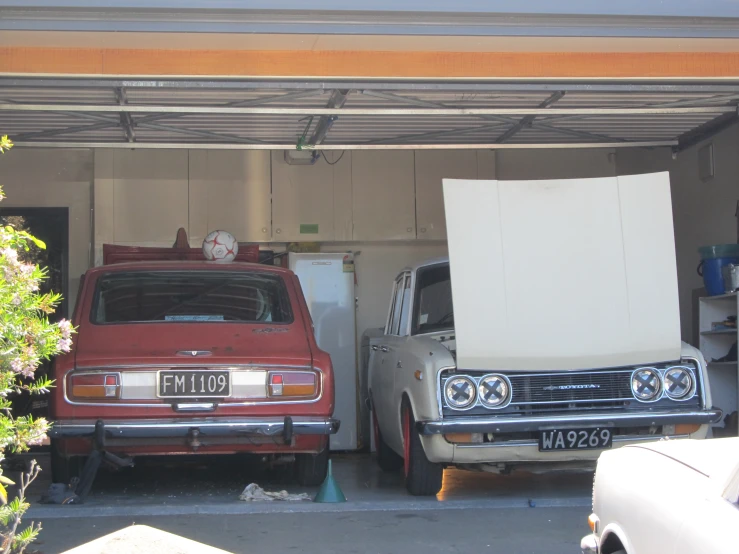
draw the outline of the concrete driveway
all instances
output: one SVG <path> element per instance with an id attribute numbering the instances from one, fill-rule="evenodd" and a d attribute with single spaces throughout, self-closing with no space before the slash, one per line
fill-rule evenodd
<path id="1" fill-rule="evenodd" d="M 134 523 L 151 525 L 232 552 L 359 552 L 418 553 L 486 551 L 512 553 L 547 552 L 578 552 L 579 538 L 588 531 L 585 519 L 589 512 L 593 473 L 565 473 L 536 475 L 520 473 L 502 476 L 479 472 L 446 470 L 442 492 L 436 498 L 419 498 L 408 495 L 403 488 L 401 475 L 380 473 L 370 455 L 338 454 L 334 456 L 334 475 L 349 501 L 342 504 L 317 504 L 310 502 L 244 502 L 237 499 L 244 487 L 253 481 L 268 490 L 315 493 L 317 489 L 304 489 L 294 485 L 284 468 L 267 469 L 248 456 L 141 459 L 134 468 L 114 473 L 101 471 L 87 503 L 77 506 L 40 505 L 38 499 L 49 483 L 49 472 L 44 471 L 28 497 L 33 505 L 25 520 L 41 521 L 44 527 L 39 543 L 33 547 L 45 554 L 60 552 Z M 47 456 L 35 455 L 43 467 L 48 464 Z"/>

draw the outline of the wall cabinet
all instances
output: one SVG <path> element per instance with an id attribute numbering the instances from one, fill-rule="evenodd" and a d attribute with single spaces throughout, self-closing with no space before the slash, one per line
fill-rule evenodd
<path id="1" fill-rule="evenodd" d="M 407 240 L 416 238 L 414 167 L 414 156 L 412 151 L 391 151 L 357 150 L 352 153 L 352 198 L 353 240 L 358 241 Z"/>
<path id="2" fill-rule="evenodd" d="M 184 150 L 115 150 L 111 155 L 110 206 L 112 210 L 108 217 L 112 216 L 111 235 L 107 239 L 120 244 L 155 245 L 173 242 L 178 228 L 188 226 L 188 169 L 187 164 L 188 152 Z M 96 191 L 96 195 L 104 191 Z"/>
<path id="3" fill-rule="evenodd" d="M 241 242 L 265 242 L 272 239 L 270 154 L 266 151 L 243 151 L 191 150 L 189 154 L 189 230 L 190 244 L 196 246 L 213 230 L 221 229 L 229 231 Z"/>
<path id="4" fill-rule="evenodd" d="M 271 158 L 272 166 L 272 210 L 273 240 L 281 242 L 308 241 L 343 241 L 352 239 L 351 171 L 352 163 L 352 152 L 347 152 L 339 159 L 340 153 L 331 151 L 325 153 L 327 158 L 336 165 L 329 165 L 322 156 L 312 165 L 289 165 L 284 160 L 283 151 L 274 151 Z"/>
<path id="5" fill-rule="evenodd" d="M 446 240 L 446 226 L 443 197 L 442 180 L 446 178 L 457 179 L 478 179 L 478 164 L 476 151 L 470 150 L 420 150 L 415 152 L 416 211 L 417 221 L 417 238 L 425 240 Z"/>

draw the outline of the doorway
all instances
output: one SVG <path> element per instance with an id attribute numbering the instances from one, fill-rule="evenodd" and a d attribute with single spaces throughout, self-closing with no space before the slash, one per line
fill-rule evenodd
<path id="1" fill-rule="evenodd" d="M 19 253 L 21 259 L 26 262 L 36 264 L 48 270 L 48 278 L 41 283 L 40 290 L 42 294 L 52 292 L 61 293 L 63 297 L 56 311 L 48 316 L 51 322 L 56 322 L 63 318 L 68 318 L 69 312 L 68 287 L 68 261 L 69 215 L 68 208 L 4 208 L 0 209 L 0 225 L 12 227 L 20 231 L 25 231 L 46 243 L 46 249 L 41 249 L 29 243 L 29 251 Z M 46 416 L 48 411 L 48 395 L 31 395 L 24 393 L 11 395 L 14 416 L 31 415 L 35 418 Z M 36 372 L 37 377 L 49 375 L 51 362 L 43 362 Z"/>
<path id="2" fill-rule="evenodd" d="M 63 318 L 67 318 L 69 313 L 68 296 L 68 262 L 69 212 L 68 208 L 4 208 L 0 209 L 0 225 L 13 227 L 17 230 L 25 231 L 38 238 L 46 244 L 47 249 L 43 250 L 29 243 L 30 251 L 19 254 L 25 262 L 34 263 L 48 270 L 48 279 L 41 284 L 40 293 L 52 292 L 61 293 L 63 297 L 61 302 L 55 313 L 49 316 L 50 321 L 55 322 Z"/>

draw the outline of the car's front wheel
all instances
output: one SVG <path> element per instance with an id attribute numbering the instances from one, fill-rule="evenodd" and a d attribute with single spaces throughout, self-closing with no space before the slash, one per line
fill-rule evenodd
<path id="1" fill-rule="evenodd" d="M 418 496 L 430 496 L 435 495 L 442 489 L 443 473 L 443 466 L 438 463 L 430 462 L 426 456 L 420 437 L 415 428 L 415 421 L 410 403 L 406 400 L 403 405 L 402 414 L 404 449 L 404 471 L 406 488 L 410 494 Z"/>
<path id="2" fill-rule="evenodd" d="M 324 450 L 317 454 L 295 454 L 295 473 L 297 482 L 302 486 L 320 486 L 326 478 L 328 470 L 329 455 L 330 451 L 328 441 Z"/>

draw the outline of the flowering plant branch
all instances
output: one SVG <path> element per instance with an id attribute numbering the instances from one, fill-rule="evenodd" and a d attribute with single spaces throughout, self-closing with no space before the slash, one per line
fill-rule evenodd
<path id="1" fill-rule="evenodd" d="M 67 319 L 52 324 L 47 317 L 55 311 L 61 299 L 58 293 L 40 293 L 40 285 L 48 276 L 47 270 L 25 261 L 24 256 L 34 246 L 45 250 L 45 244 L 25 231 L 20 231 L 10 226 L 0 227 L 0 462 L 6 452 L 24 452 L 32 445 L 39 444 L 45 439 L 49 425 L 45 419 L 28 416 L 13 416 L 9 394 L 25 392 L 35 394 L 47 393 L 54 383 L 47 377 L 36 377 L 35 373 L 40 364 L 56 355 L 70 351 L 74 329 Z M 38 474 L 39 469 L 34 462 L 29 471 L 22 475 L 19 496 L 8 505 L 6 485 L 16 484 L 0 473 L 0 523 L 6 528 L 0 532 L 0 552 L 22 552 L 40 531 L 40 526 L 32 525 L 24 531 L 18 531 L 19 520 L 27 508 L 24 497 L 26 487 Z M 13 146 L 6 135 L 0 138 L 0 154 Z M 5 198 L 0 188 L 0 201 Z"/>

